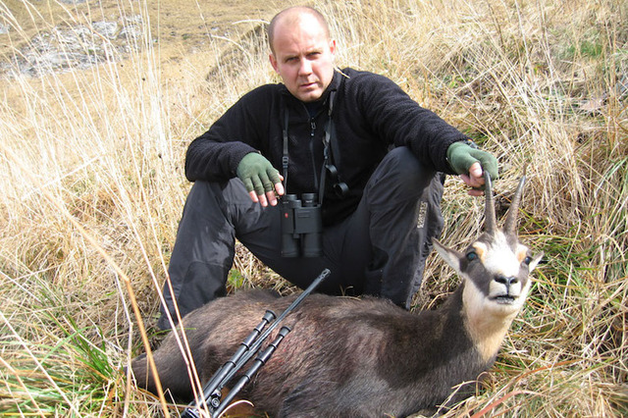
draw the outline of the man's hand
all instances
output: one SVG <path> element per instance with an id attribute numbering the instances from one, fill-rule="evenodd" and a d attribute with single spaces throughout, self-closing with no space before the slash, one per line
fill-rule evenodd
<path id="1" fill-rule="evenodd" d="M 472 147 L 468 144 L 464 142 L 455 142 L 448 147 L 447 154 L 447 158 L 451 167 L 462 179 L 468 186 L 473 187 L 468 193 L 473 196 L 479 196 L 483 194 L 484 179 L 483 174 L 483 170 L 487 170 L 493 179 L 498 178 L 498 167 L 496 158 L 490 153 Z"/>
<path id="2" fill-rule="evenodd" d="M 259 202 L 264 208 L 270 203 L 271 207 L 277 205 L 277 198 L 275 192 L 279 195 L 283 195 L 284 191 L 282 183 L 282 177 L 279 173 L 264 156 L 258 153 L 249 153 L 243 157 L 237 168 L 236 173 L 238 177 L 242 180 L 253 202 Z"/>

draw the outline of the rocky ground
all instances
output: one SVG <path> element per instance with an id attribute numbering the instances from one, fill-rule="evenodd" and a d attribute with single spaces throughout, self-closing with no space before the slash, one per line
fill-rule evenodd
<path id="1" fill-rule="evenodd" d="M 176 1 L 161 3 L 132 0 L 128 3 L 117 0 L 60 0 L 54 3 L 41 0 L 26 2 L 18 0 L 8 0 L 0 4 L 0 75 L 11 77 L 21 73 L 35 77 L 54 72 L 64 72 L 77 69 L 85 69 L 102 62 L 123 60 L 130 52 L 138 51 L 147 46 L 147 42 L 160 43 L 160 49 L 176 48 L 179 53 L 191 52 L 206 45 L 210 37 L 226 39 L 243 27 L 238 22 L 259 22 L 269 19 L 275 11 L 282 7 L 282 1 L 260 4 L 252 0 L 235 0 L 227 1 L 209 0 L 201 3 L 188 1 Z"/>
<path id="2" fill-rule="evenodd" d="M 39 76 L 47 73 L 77 69 L 85 69 L 91 66 L 107 61 L 116 61 L 122 59 L 127 53 L 139 49 L 142 32 L 142 18 L 139 14 L 134 16 L 125 16 L 119 21 L 97 21 L 90 25 L 79 25 L 67 27 L 57 26 L 49 31 L 45 31 L 34 36 L 27 45 L 20 48 L 11 56 L 0 63 L 0 72 L 11 75 L 16 72 L 33 76 Z"/>

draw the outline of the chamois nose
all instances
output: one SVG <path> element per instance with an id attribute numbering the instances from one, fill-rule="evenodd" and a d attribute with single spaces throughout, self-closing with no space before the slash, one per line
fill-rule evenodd
<path id="1" fill-rule="evenodd" d="M 496 282 L 506 285 L 506 287 L 508 287 L 513 284 L 516 284 L 518 281 L 518 277 L 514 276 L 507 277 L 503 275 L 498 275 L 495 279 Z"/>

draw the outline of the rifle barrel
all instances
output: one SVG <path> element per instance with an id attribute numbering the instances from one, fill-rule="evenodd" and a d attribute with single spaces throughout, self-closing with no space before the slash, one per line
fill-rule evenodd
<path id="1" fill-rule="evenodd" d="M 214 411 L 210 414 L 214 417 L 215 411 L 222 411 L 229 403 L 220 401 L 221 390 L 233 377 L 259 350 L 263 343 L 284 318 L 302 302 L 304 298 L 317 288 L 323 280 L 329 276 L 331 272 L 326 268 L 319 275 L 277 318 L 273 311 L 268 310 L 258 325 L 238 348 L 235 354 L 224 364 L 217 371 L 203 388 L 204 402 L 192 401 L 181 416 L 185 418 L 198 418 L 199 409 L 204 404 Z M 263 365 L 274 351 L 274 347 L 262 362 L 253 372 Z M 287 330 L 284 335 L 283 328 L 280 332 L 278 344 L 290 329 L 284 326 Z M 272 315 L 273 319 L 267 319 Z M 248 380 L 241 385 L 247 384 Z"/>

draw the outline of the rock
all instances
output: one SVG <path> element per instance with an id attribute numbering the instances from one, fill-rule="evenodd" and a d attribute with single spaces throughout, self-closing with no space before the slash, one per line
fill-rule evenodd
<path id="1" fill-rule="evenodd" d="M 55 72 L 63 72 L 78 69 L 85 69 L 98 64 L 109 61 L 118 61 L 124 58 L 127 54 L 138 50 L 144 43 L 140 41 L 144 35 L 143 20 L 140 15 L 126 16 L 119 21 L 102 21 L 94 22 L 90 25 L 57 26 L 49 31 L 41 32 L 33 37 L 25 47 L 21 48 L 19 54 L 14 54 L 14 62 L 0 62 L 0 73 L 16 73 L 27 74 L 34 77 Z M 75 3 L 85 0 L 66 0 L 65 3 Z M 1 32 L 4 26 L 0 26 Z"/>

